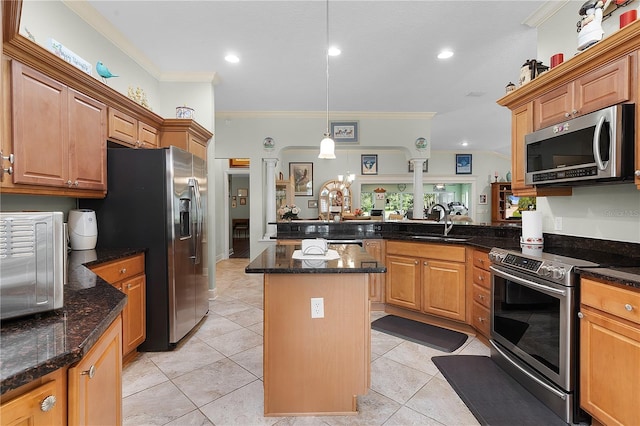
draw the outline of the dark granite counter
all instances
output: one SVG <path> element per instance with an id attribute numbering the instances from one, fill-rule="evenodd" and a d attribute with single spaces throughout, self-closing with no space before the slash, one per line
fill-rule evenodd
<path id="1" fill-rule="evenodd" d="M 584 277 L 600 279 L 606 280 L 614 283 L 632 287 L 634 287 L 638 290 L 640 290 L 640 266 L 638 267 L 622 267 L 600 268 L 581 268 L 577 270 L 579 274 Z"/>
<path id="2" fill-rule="evenodd" d="M 338 245 L 330 245 L 329 248 L 337 251 L 341 258 L 333 260 L 297 260 L 292 258 L 294 250 L 299 249 L 299 246 L 287 245 L 278 245 L 267 248 L 250 263 L 244 270 L 248 273 L 309 274 L 340 273 L 386 273 L 386 266 L 369 255 L 361 246 L 352 244 L 340 244 Z"/>
<path id="3" fill-rule="evenodd" d="M 116 317 L 120 314 L 126 303 L 126 296 L 111 285 L 97 276 L 83 265 L 93 265 L 143 252 L 143 249 L 96 249 L 98 250 L 72 251 L 68 257 L 68 278 L 64 290 L 64 307 L 55 311 L 2 321 L 0 332 L 0 345 L 2 349 L 0 353 L 0 394 L 21 386 L 58 369 L 76 363 L 87 353 Z"/>

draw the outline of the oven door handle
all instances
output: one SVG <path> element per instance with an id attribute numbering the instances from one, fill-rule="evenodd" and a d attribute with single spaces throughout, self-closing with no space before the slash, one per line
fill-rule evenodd
<path id="1" fill-rule="evenodd" d="M 566 400 L 566 395 L 533 375 L 526 370 L 515 362 L 502 350 L 491 340 L 489 340 L 494 349 L 500 353 L 507 361 L 531 379 L 561 399 Z"/>
<path id="2" fill-rule="evenodd" d="M 532 288 L 540 290 L 546 293 L 551 293 L 563 296 L 566 296 L 566 291 L 553 288 L 548 286 L 542 285 L 519 276 L 517 276 L 496 268 L 494 266 L 490 266 L 490 270 L 496 274 L 503 277 Z"/>

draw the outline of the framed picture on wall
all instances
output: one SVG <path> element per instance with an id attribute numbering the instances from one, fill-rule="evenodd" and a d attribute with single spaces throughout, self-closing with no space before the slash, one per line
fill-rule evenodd
<path id="1" fill-rule="evenodd" d="M 318 200 L 308 200 L 308 208 L 318 208 Z"/>
<path id="2" fill-rule="evenodd" d="M 299 196 L 313 196 L 313 162 L 289 162 L 289 176 L 294 176 L 294 195 Z"/>
<path id="3" fill-rule="evenodd" d="M 330 132 L 333 138 L 336 143 L 358 143 L 358 121 L 350 121 L 348 122 L 330 122 Z"/>
<path id="4" fill-rule="evenodd" d="M 480 194 L 479 197 L 479 204 L 484 205 L 486 205 L 488 201 L 487 200 L 487 194 Z"/>
<path id="5" fill-rule="evenodd" d="M 378 155 L 361 155 L 361 175 L 378 175 Z"/>
<path id="6" fill-rule="evenodd" d="M 239 202 L 240 205 L 246 205 L 247 203 L 247 198 L 245 197 L 240 197 Z"/>
<path id="7" fill-rule="evenodd" d="M 239 188 L 237 193 L 238 197 L 247 197 L 248 195 L 248 189 L 246 188 Z"/>
<path id="8" fill-rule="evenodd" d="M 456 174 L 472 174 L 472 154 L 456 154 Z"/>

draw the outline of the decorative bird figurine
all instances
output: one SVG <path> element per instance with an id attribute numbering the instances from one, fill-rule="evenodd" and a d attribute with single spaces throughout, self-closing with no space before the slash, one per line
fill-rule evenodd
<path id="1" fill-rule="evenodd" d="M 100 61 L 98 61 L 96 65 L 96 70 L 98 74 L 102 77 L 104 83 L 106 84 L 107 79 L 113 77 L 118 77 L 118 75 L 116 75 L 112 74 L 108 68 Z"/>

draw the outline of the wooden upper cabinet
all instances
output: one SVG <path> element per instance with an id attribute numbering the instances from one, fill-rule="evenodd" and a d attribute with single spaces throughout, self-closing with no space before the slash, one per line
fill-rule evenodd
<path id="1" fill-rule="evenodd" d="M 95 190 L 103 192 L 106 190 L 106 107 L 103 103 L 82 94 L 47 76 L 16 61 L 12 61 L 12 152 L 14 156 L 14 170 L 12 182 L 5 183 L 7 176 L 3 178 L 3 185 L 16 189 L 17 184 L 57 187 L 72 190 Z"/>
<path id="2" fill-rule="evenodd" d="M 109 115 L 108 138 L 117 142 L 120 142 L 132 147 L 139 148 L 158 148 L 158 130 L 154 127 L 139 120 L 114 108 L 109 107 Z"/>
<path id="3" fill-rule="evenodd" d="M 538 130 L 603 108 L 630 100 L 630 82 L 631 56 L 627 55 L 584 75 L 545 94 L 534 100 L 534 130 Z"/>
<path id="4" fill-rule="evenodd" d="M 160 139 L 160 146 L 163 147 L 175 146 L 189 152 L 202 159 L 207 160 L 207 145 L 213 134 L 195 121 L 191 119 L 165 119 L 161 130 Z"/>

